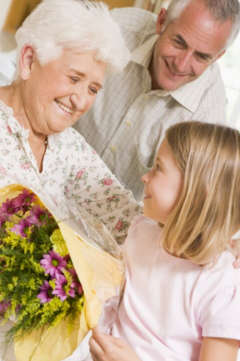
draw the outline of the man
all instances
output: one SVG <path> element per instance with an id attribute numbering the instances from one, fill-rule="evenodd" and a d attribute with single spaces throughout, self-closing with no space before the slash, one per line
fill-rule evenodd
<path id="1" fill-rule="evenodd" d="M 161 9 L 157 19 L 154 14 L 135 8 L 117 9 L 112 12 L 120 25 L 128 46 L 132 53 L 132 60 L 121 74 L 108 77 L 92 109 L 78 121 L 76 127 L 86 138 L 121 181 L 134 192 L 135 198 L 140 199 L 142 195 L 143 186 L 140 178 L 152 165 L 156 150 L 163 137 L 165 129 L 172 124 L 179 121 L 198 120 L 209 122 L 225 122 L 225 105 L 226 101 L 224 88 L 216 60 L 223 55 L 228 45 L 233 41 L 239 28 L 240 18 L 240 8 L 238 0 L 172 0 L 168 10 Z"/>
<path id="2" fill-rule="evenodd" d="M 168 10 L 162 9 L 158 16 L 141 9 L 134 8 L 125 8 L 113 10 L 112 14 L 119 23 L 128 46 L 132 53 L 132 60 L 121 74 L 114 75 L 110 74 L 90 111 L 80 119 L 75 127 L 97 151 L 105 162 L 125 186 L 133 191 L 137 200 L 141 199 L 143 190 L 141 177 L 152 165 L 156 150 L 161 142 L 166 128 L 172 124 L 180 121 L 197 120 L 209 122 L 225 122 L 225 106 L 226 100 L 224 87 L 216 61 L 221 56 L 237 35 L 240 23 L 240 6 L 238 0 L 172 0 Z"/>

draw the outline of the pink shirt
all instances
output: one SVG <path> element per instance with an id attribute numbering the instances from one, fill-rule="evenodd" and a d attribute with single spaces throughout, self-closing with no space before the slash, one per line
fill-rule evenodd
<path id="1" fill-rule="evenodd" d="M 106 331 L 107 327 L 114 336 L 124 338 L 133 348 L 142 361 L 198 361 L 203 336 L 240 339 L 240 269 L 234 269 L 232 265 L 234 258 L 230 252 L 224 252 L 214 266 L 205 268 L 195 265 L 189 261 L 174 257 L 166 253 L 160 246 L 161 230 L 156 223 L 140 215 L 135 220 L 129 230 L 129 234 L 124 246 L 126 253 L 126 282 L 124 294 L 116 315 L 116 319 L 112 325 L 109 324 L 113 319 L 113 312 L 109 312 L 110 304 L 106 308 L 104 322 Z"/>

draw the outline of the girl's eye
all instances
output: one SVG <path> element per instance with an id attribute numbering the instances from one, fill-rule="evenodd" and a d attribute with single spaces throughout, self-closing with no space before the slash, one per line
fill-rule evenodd
<path id="1" fill-rule="evenodd" d="M 161 169 L 161 167 L 158 163 L 155 165 L 155 169 L 158 171 L 162 170 Z"/>

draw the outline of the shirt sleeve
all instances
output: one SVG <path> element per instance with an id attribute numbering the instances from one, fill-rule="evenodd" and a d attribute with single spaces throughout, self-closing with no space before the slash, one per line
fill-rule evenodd
<path id="1" fill-rule="evenodd" d="M 212 337 L 233 339 L 240 340 L 240 314 L 239 310 L 240 304 L 240 284 L 236 285 L 228 286 L 220 289 L 210 301 L 205 306 L 205 308 L 202 312 L 202 333 L 203 337 Z"/>
<path id="2" fill-rule="evenodd" d="M 68 183 L 67 190 L 67 197 L 71 199 L 71 204 L 75 214 L 80 213 L 82 209 L 91 216 L 101 221 L 107 228 L 118 243 L 122 243 L 126 237 L 129 226 L 133 217 L 141 212 L 141 207 L 134 198 L 131 192 L 126 190 L 108 168 L 97 154 L 86 142 L 80 135 L 81 139 L 81 145 L 77 152 L 72 152 L 79 155 L 73 163 L 71 171 L 72 177 L 72 181 Z"/>

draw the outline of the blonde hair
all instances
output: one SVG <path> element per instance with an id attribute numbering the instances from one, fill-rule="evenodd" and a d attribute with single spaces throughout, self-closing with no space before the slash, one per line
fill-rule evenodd
<path id="1" fill-rule="evenodd" d="M 197 122 L 178 123 L 166 131 L 166 138 L 179 168 L 183 174 L 183 186 L 178 202 L 169 216 L 163 230 L 163 246 L 166 251 L 178 257 L 182 257 L 200 265 L 206 264 L 214 260 L 220 253 L 226 249 L 232 237 L 240 227 L 240 135 L 239 130 L 219 125 Z"/>

